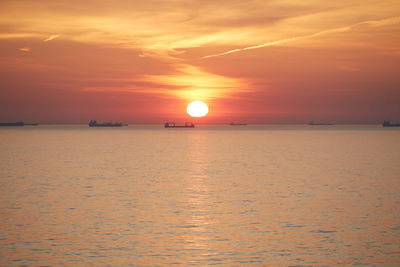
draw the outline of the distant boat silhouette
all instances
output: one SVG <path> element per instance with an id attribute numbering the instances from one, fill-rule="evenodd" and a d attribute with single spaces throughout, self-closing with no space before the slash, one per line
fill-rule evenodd
<path id="1" fill-rule="evenodd" d="M 389 120 L 384 120 L 384 122 L 382 124 L 383 127 L 400 127 L 400 124 L 391 124 Z"/>
<path id="2" fill-rule="evenodd" d="M 166 122 L 164 125 L 165 128 L 193 128 L 196 126 L 191 122 L 185 122 L 185 124 L 183 125 L 176 125 L 175 122 Z"/>
<path id="3" fill-rule="evenodd" d="M 244 123 L 236 123 L 233 122 L 229 123 L 229 125 L 234 126 L 244 126 L 248 124 Z"/>
<path id="4" fill-rule="evenodd" d="M 312 121 L 308 123 L 310 124 L 308 125 L 333 125 L 335 124 L 327 123 L 316 123 Z"/>
<path id="5" fill-rule="evenodd" d="M 95 120 L 91 120 L 88 125 L 90 126 L 88 127 L 119 127 L 123 126 L 123 125 L 123 124 L 118 122 L 116 123 L 110 123 L 112 122 L 106 123 L 97 123 L 97 121 Z M 125 126 L 127 126 L 127 124 L 124 125 Z"/>
<path id="6" fill-rule="evenodd" d="M 0 126 L 23 126 L 25 125 L 24 122 L 17 122 L 13 123 L 0 123 Z"/>

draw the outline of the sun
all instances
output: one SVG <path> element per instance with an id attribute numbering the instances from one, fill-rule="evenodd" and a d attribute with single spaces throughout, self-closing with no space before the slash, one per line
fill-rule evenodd
<path id="1" fill-rule="evenodd" d="M 203 117 L 207 114 L 209 110 L 207 104 L 201 101 L 193 101 L 195 102 L 191 102 L 187 107 L 187 113 L 192 117 Z"/>

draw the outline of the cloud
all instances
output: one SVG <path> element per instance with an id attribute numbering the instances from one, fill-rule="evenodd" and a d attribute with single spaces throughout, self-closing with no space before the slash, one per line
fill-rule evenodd
<path id="1" fill-rule="evenodd" d="M 176 65 L 177 73 L 166 75 L 142 75 L 141 81 L 152 83 L 154 88 L 161 86 L 167 86 L 171 88 L 165 88 L 158 93 L 161 93 L 172 95 L 179 98 L 193 100 L 207 100 L 224 97 L 230 94 L 246 91 L 248 87 L 247 83 L 240 79 L 218 75 L 206 72 L 194 66 L 184 64 Z"/>
<path id="2" fill-rule="evenodd" d="M 27 52 L 31 51 L 31 48 L 29 47 L 23 47 L 18 49 L 21 51 L 26 52 Z"/>
<path id="3" fill-rule="evenodd" d="M 61 35 L 55 34 L 57 35 L 53 35 L 42 41 L 47 42 L 53 40 L 59 37 Z"/>
<path id="4" fill-rule="evenodd" d="M 387 19 L 377 20 L 365 21 L 354 24 L 347 26 L 336 28 L 326 30 L 307 35 L 299 36 L 283 39 L 262 44 L 248 47 L 235 49 L 220 53 L 211 55 L 204 56 L 203 59 L 221 56 L 243 51 L 256 49 L 270 46 L 274 46 L 295 41 L 309 39 L 320 36 L 330 34 L 349 31 L 350 30 L 357 26 L 364 25 L 368 25 L 377 27 L 378 26 L 383 26 L 396 24 L 400 22 L 400 17 L 385 18 Z"/>
<path id="5" fill-rule="evenodd" d="M 17 1 L 5 0 L 0 2 L 0 15 L 2 24 L 7 25 L 15 32 L 25 32 L 48 42 L 60 36 L 58 34 L 47 37 L 49 33 L 63 33 L 63 39 L 87 43 L 97 43 L 139 50 L 143 51 L 143 55 L 171 59 L 176 54 L 177 50 L 208 45 L 226 45 L 247 45 L 244 41 L 253 36 L 259 36 L 253 31 L 260 31 L 290 17 L 297 16 L 314 11 L 319 8 L 296 5 L 293 9 L 287 3 L 279 4 L 268 1 L 253 0 L 244 2 L 228 0 L 222 0 L 217 4 L 212 1 L 180 0 L 163 1 L 159 0 L 137 1 L 119 0 L 117 4 L 111 4 L 106 0 L 97 0 L 95 9 L 90 1 L 75 5 L 67 1 L 56 2 L 49 0 L 42 0 L 39 4 L 34 1 Z M 165 54 L 173 54 L 170 58 L 166 57 Z M 251 40 L 256 43 L 262 39 Z M 14 37 L 7 34 L 8 39 Z"/>
<path id="6" fill-rule="evenodd" d="M 36 34 L 28 33 L 0 33 L 0 39 L 16 39 L 21 38 L 19 39 L 34 37 L 38 36 Z"/>

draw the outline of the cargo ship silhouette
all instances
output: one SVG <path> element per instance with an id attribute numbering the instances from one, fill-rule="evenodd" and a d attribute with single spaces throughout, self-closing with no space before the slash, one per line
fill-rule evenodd
<path id="1" fill-rule="evenodd" d="M 97 123 L 97 121 L 95 120 L 91 120 L 88 125 L 90 126 L 88 127 L 116 127 L 127 126 L 127 124 L 123 124 L 119 122 L 115 123 L 110 123 L 112 122 L 106 123 Z"/>
<path id="2" fill-rule="evenodd" d="M 196 126 L 191 122 L 185 122 L 185 124 L 183 125 L 176 125 L 176 123 L 174 122 L 166 122 L 164 125 L 165 128 L 193 128 Z"/>
<path id="3" fill-rule="evenodd" d="M 24 122 L 16 122 L 14 123 L 0 123 L 0 126 L 24 126 Z"/>
<path id="4" fill-rule="evenodd" d="M 400 124 L 391 124 L 389 120 L 384 120 L 384 122 L 382 124 L 383 127 L 400 127 Z"/>
<path id="5" fill-rule="evenodd" d="M 0 123 L 0 126 L 37 126 L 40 124 L 36 123 L 25 123 L 21 121 L 20 122 L 10 123 Z"/>
<path id="6" fill-rule="evenodd" d="M 308 123 L 310 124 L 308 125 L 333 125 L 335 124 L 327 123 L 316 123 L 312 121 Z"/>
<path id="7" fill-rule="evenodd" d="M 229 123 L 229 125 L 234 126 L 245 126 L 248 124 L 244 123 L 238 123 L 233 122 Z"/>

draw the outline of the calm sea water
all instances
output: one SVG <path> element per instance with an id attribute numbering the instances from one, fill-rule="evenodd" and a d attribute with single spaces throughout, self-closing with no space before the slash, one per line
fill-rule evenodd
<path id="1" fill-rule="evenodd" d="M 0 133 L 0 266 L 50 266 L 105 265 L 113 266 L 216 265 L 240 266 L 245 265 L 351 265 L 399 266 L 400 259 L 400 129 L 388 129 L 376 126 L 201 126 L 194 129 L 165 129 L 160 126 L 132 126 L 120 128 L 90 128 L 86 126 L 1 127 Z"/>

